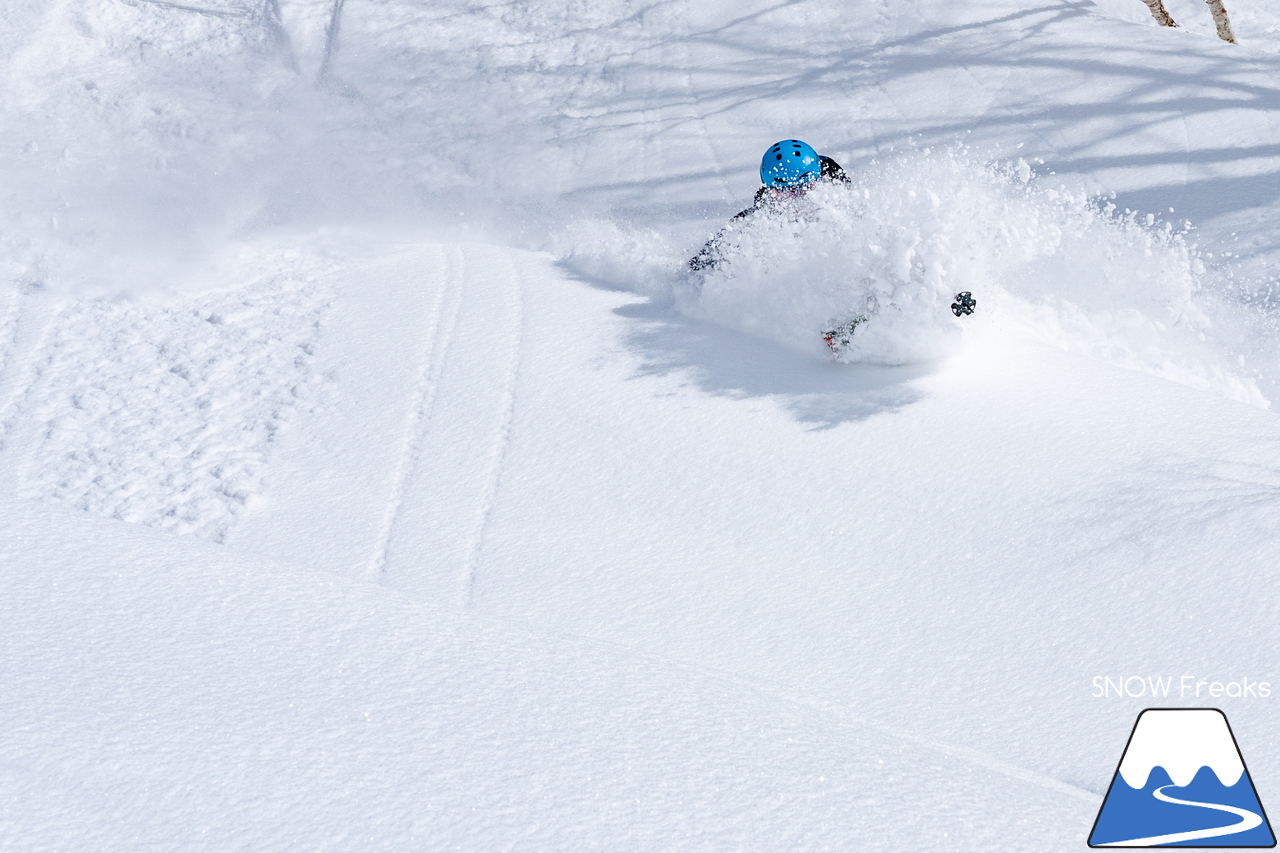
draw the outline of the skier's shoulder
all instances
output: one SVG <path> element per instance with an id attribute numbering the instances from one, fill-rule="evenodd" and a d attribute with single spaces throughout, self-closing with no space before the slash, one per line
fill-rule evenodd
<path id="1" fill-rule="evenodd" d="M 830 181 L 846 183 L 851 183 L 850 179 L 847 174 L 839 164 L 833 159 L 825 155 L 819 155 L 821 166 L 821 178 Z"/>

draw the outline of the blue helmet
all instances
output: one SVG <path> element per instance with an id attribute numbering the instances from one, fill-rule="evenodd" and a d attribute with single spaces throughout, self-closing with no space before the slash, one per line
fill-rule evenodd
<path id="1" fill-rule="evenodd" d="M 763 156 L 760 173 L 762 182 L 768 187 L 795 187 L 817 179 L 821 173 L 821 162 L 818 154 L 810 145 L 798 140 L 792 139 L 780 141 L 769 148 Z"/>

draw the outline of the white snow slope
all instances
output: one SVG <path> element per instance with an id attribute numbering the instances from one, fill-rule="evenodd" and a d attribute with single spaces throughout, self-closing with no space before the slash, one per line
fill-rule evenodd
<path id="1" fill-rule="evenodd" d="M 1178 679 L 1279 682 L 1280 602 L 1269 585 L 1280 545 L 1280 349 L 1275 343 L 1280 232 L 1280 15 L 1261 0 L 1232 2 L 1239 46 L 1215 40 L 1200 2 L 1168 2 L 1183 29 L 1158 29 L 1137 0 L 790 0 L 571 0 L 415 3 L 408 0 L 12 0 L 0 28 L 0 712 L 0 850 L 1068 850 L 1082 847 L 1137 711 L 1149 705 L 1223 706 L 1265 803 L 1280 772 L 1274 699 L 1178 696 Z M 681 264 L 754 193 L 760 152 L 793 135 L 841 161 L 855 185 L 811 193 L 804 218 L 742 230 L 724 270 L 693 280 Z M 884 313 L 846 364 L 833 361 L 817 337 L 827 319 L 874 304 Z M 1169 697 L 1095 698 L 1094 677 L 1173 676 Z M 962 288 L 978 297 L 978 313 L 956 321 L 944 306 Z"/>

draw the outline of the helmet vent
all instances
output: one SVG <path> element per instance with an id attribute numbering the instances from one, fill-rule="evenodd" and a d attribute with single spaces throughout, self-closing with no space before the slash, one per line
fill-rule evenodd
<path id="1" fill-rule="evenodd" d="M 768 148 L 762 160 L 760 170 L 761 181 L 767 186 L 798 186 L 820 178 L 819 164 L 820 158 L 816 151 L 808 144 L 800 140 L 786 139 L 777 142 Z"/>

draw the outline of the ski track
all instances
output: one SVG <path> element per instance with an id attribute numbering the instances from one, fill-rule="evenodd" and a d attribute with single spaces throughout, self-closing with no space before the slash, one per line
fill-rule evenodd
<path id="1" fill-rule="evenodd" d="M 375 551 L 367 571 L 369 578 L 383 582 L 387 555 L 419 459 L 424 448 L 443 369 L 461 311 L 466 270 L 464 253 L 456 246 L 450 248 L 446 284 L 440 289 L 432 310 L 431 334 L 421 356 L 410 417 L 403 438 L 392 491 Z"/>
<path id="2" fill-rule="evenodd" d="M 975 749 L 942 743 L 904 730 L 900 725 L 891 725 L 861 715 L 841 704 L 784 688 L 723 669 L 697 665 L 641 648 L 594 636 L 561 632 L 548 632 L 544 635 L 611 648 L 685 672 L 696 673 L 761 694 L 770 696 L 785 703 L 814 709 L 822 714 L 838 717 L 843 723 L 865 728 L 942 755 L 982 767 L 1010 778 L 1029 783 L 1098 807 L 1103 798 L 1099 795 L 1042 773 L 1012 764 Z M 522 625 L 523 630 L 534 631 L 530 626 Z"/>
<path id="3" fill-rule="evenodd" d="M 466 262 L 453 279 L 456 294 L 444 307 L 445 332 L 436 344 L 420 385 L 422 402 L 401 455 L 402 463 L 388 512 L 388 526 L 379 543 L 376 575 L 381 582 L 417 598 L 469 606 L 489 521 L 497 500 L 516 405 L 525 309 L 523 254 L 502 252 L 478 246 L 459 249 Z"/>
<path id="4" fill-rule="evenodd" d="M 516 402 L 516 388 L 518 383 L 525 322 L 525 291 L 522 279 L 508 257 L 506 263 L 508 275 L 515 281 L 513 308 L 515 316 L 515 324 L 509 339 L 510 352 L 504 386 L 501 421 L 495 432 L 483 494 L 475 527 L 465 546 L 460 581 L 459 604 L 464 607 L 471 606 L 478 562 L 484 543 L 484 537 L 497 496 L 508 449 Z"/>

